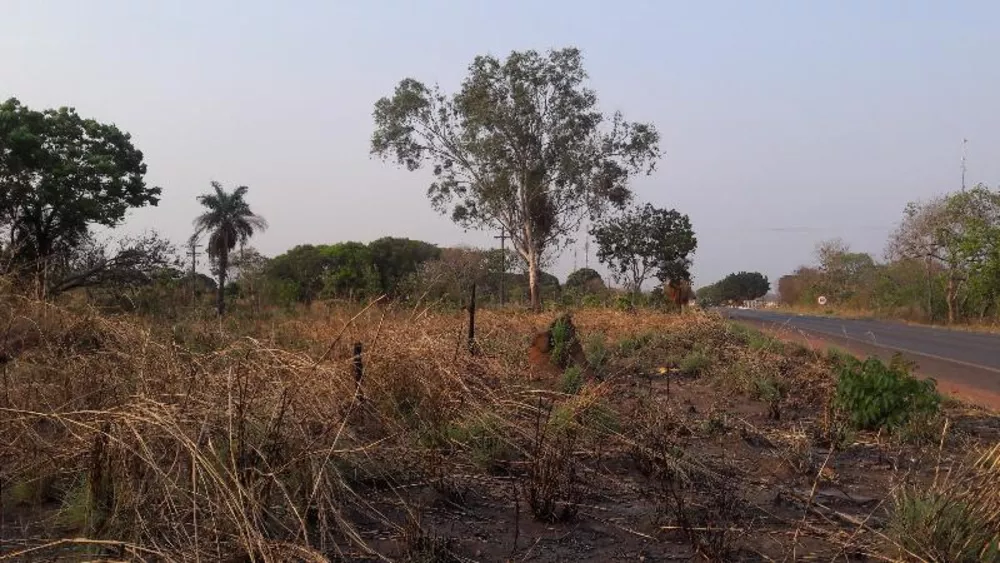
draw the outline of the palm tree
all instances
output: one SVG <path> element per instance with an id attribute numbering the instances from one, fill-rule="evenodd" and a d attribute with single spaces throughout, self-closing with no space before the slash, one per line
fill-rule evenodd
<path id="1" fill-rule="evenodd" d="M 267 228 L 267 223 L 264 218 L 253 213 L 244 198 L 248 190 L 247 186 L 240 186 L 231 192 L 226 192 L 218 181 L 210 182 L 215 192 L 199 196 L 197 200 L 208 210 L 193 221 L 198 233 L 207 231 L 209 235 L 207 251 L 218 267 L 217 310 L 220 317 L 225 311 L 225 288 L 226 276 L 229 265 L 229 253 L 239 244 L 245 244 L 252 235 Z"/>

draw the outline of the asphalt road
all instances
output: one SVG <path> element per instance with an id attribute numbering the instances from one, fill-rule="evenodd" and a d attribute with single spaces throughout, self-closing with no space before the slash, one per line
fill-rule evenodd
<path id="1" fill-rule="evenodd" d="M 817 317 L 757 310 L 723 309 L 722 314 L 732 319 L 756 325 L 760 327 L 819 339 L 885 357 L 897 352 L 917 362 L 920 371 L 960 385 L 1000 396 L 1000 335 L 909 325 L 887 321 Z"/>

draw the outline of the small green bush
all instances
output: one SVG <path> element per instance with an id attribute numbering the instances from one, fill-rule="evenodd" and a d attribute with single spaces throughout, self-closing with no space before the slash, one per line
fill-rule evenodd
<path id="1" fill-rule="evenodd" d="M 560 386 L 562 391 L 567 394 L 577 394 L 583 386 L 584 380 L 583 373 L 579 366 L 570 366 L 565 369 L 560 380 Z"/>
<path id="2" fill-rule="evenodd" d="M 595 333 L 588 336 L 583 342 L 584 353 L 588 363 L 591 368 L 600 372 L 606 365 L 610 354 L 606 344 L 605 336 L 601 333 Z"/>
<path id="3" fill-rule="evenodd" d="M 836 390 L 835 405 L 846 414 L 852 426 L 859 430 L 898 429 L 906 424 L 912 417 L 934 415 L 940 410 L 941 397 L 936 391 L 936 382 L 932 379 L 921 380 L 911 376 L 909 366 L 903 364 L 897 356 L 888 366 L 872 356 L 863 362 L 848 358 L 840 371 Z"/>
<path id="4" fill-rule="evenodd" d="M 770 417 L 776 420 L 780 419 L 781 414 L 781 402 L 787 394 L 787 387 L 785 383 L 773 377 L 768 376 L 764 376 L 753 380 L 753 387 L 752 392 L 753 398 L 763 401 L 768 405 Z"/>
<path id="5" fill-rule="evenodd" d="M 702 373 L 710 366 L 711 362 L 709 357 L 699 350 L 695 350 L 686 355 L 680 363 L 679 368 L 681 372 L 686 375 L 697 375 Z"/>
<path id="6" fill-rule="evenodd" d="M 561 317 L 556 320 L 551 329 L 551 343 L 552 345 L 550 358 L 553 364 L 560 366 L 566 366 L 570 360 L 569 356 L 571 352 L 572 346 L 576 339 L 575 331 L 569 321 L 565 317 Z"/>
<path id="7" fill-rule="evenodd" d="M 635 309 L 635 305 L 633 301 L 633 297 L 626 295 L 618 295 L 614 300 L 614 307 L 621 311 L 631 311 Z"/>
<path id="8" fill-rule="evenodd" d="M 617 349 L 617 354 L 621 357 L 629 357 L 634 355 L 649 344 L 652 340 L 652 335 L 646 333 L 636 335 L 630 335 L 623 338 L 618 342 Z"/>

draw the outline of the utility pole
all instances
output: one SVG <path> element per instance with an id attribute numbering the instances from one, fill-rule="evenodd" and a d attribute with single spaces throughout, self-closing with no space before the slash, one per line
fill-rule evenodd
<path id="1" fill-rule="evenodd" d="M 197 233 L 189 237 L 188 246 L 188 252 L 191 259 L 191 278 L 192 300 L 192 305 L 195 301 L 196 297 L 196 282 L 197 284 L 196 274 L 198 248 L 202 245 L 198 244 Z"/>
<path id="2" fill-rule="evenodd" d="M 589 268 L 589 239 L 588 237 L 585 241 L 585 268 Z"/>
<path id="3" fill-rule="evenodd" d="M 965 178 L 966 174 L 966 147 L 968 140 L 963 137 L 962 144 L 961 169 L 961 188 L 964 192 L 966 188 L 966 182 Z"/>
<path id="4" fill-rule="evenodd" d="M 500 240 L 500 247 L 501 251 L 500 260 L 500 305 L 502 308 L 505 304 L 505 289 L 506 267 L 505 242 L 506 238 L 505 229 L 501 224 L 500 235 L 493 237 Z"/>

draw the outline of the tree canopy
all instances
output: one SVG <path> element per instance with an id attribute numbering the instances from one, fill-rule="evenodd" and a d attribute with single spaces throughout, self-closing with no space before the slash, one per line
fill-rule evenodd
<path id="1" fill-rule="evenodd" d="M 146 169 L 142 152 L 133 146 L 130 135 L 115 126 L 80 117 L 74 109 L 66 107 L 41 111 L 32 110 L 14 98 L 0 104 L 0 228 L 5 231 L 7 249 L 16 265 L 34 265 L 38 272 L 59 252 L 71 252 L 90 240 L 91 228 L 96 225 L 114 227 L 120 223 L 129 209 L 158 204 L 161 188 L 147 186 L 144 180 Z"/>
<path id="2" fill-rule="evenodd" d="M 634 293 L 640 292 L 642 283 L 654 275 L 663 282 L 690 280 L 690 256 L 695 251 L 697 243 L 689 218 L 675 210 L 659 209 L 648 203 L 599 222 L 590 230 L 598 246 L 598 260 L 608 265 L 616 279 L 622 282 Z"/>
<path id="3" fill-rule="evenodd" d="M 391 296 L 403 280 L 416 272 L 420 264 L 426 261 L 438 258 L 442 251 L 435 245 L 422 241 L 405 238 L 383 237 L 372 242 L 367 246 L 378 277 L 379 286 L 383 293 Z"/>
<path id="4" fill-rule="evenodd" d="M 912 202 L 905 209 L 903 219 L 896 231 L 891 235 L 887 254 L 894 259 L 924 260 L 929 277 L 934 268 L 944 272 L 945 299 L 949 324 L 955 321 L 962 306 L 958 301 L 962 294 L 979 302 L 987 308 L 995 307 L 1000 291 L 1000 283 L 997 276 L 1000 272 L 1000 194 L 984 185 L 980 184 L 970 189 L 949 194 L 924 202 Z"/>
<path id="5" fill-rule="evenodd" d="M 356 242 L 345 242 L 327 245 L 300 245 L 270 260 L 265 276 L 276 284 L 276 290 L 287 299 L 308 303 L 318 298 L 349 298 L 370 297 L 382 294 L 397 295 L 406 281 L 417 272 L 421 264 L 439 257 L 442 250 L 430 243 L 402 238 L 385 237 L 367 244 Z"/>
<path id="6" fill-rule="evenodd" d="M 564 285 L 567 290 L 573 290 L 583 294 L 600 293 L 606 289 L 606 285 L 601 275 L 594 269 L 585 267 L 575 270 L 569 274 Z"/>
<path id="7" fill-rule="evenodd" d="M 697 292 L 697 298 L 706 304 L 716 304 L 742 302 L 757 299 L 766 295 L 770 288 L 770 284 L 766 276 L 758 272 L 741 272 L 729 274 L 721 280 L 711 285 L 700 288 Z"/>
<path id="8" fill-rule="evenodd" d="M 225 289 L 228 270 L 230 266 L 229 259 L 230 252 L 239 244 L 244 244 L 257 232 L 267 229 L 267 222 L 260 216 L 254 213 L 245 199 L 248 187 L 240 186 L 231 192 L 226 192 L 220 182 L 210 182 L 214 192 L 198 196 L 197 200 L 207 210 L 194 220 L 197 233 L 208 232 L 209 236 L 207 251 L 210 257 L 214 261 L 218 276 L 217 301 L 217 310 L 219 315 L 223 315 L 225 308 Z"/>
<path id="9" fill-rule="evenodd" d="M 539 259 L 546 250 L 570 239 L 586 215 L 599 216 L 609 204 L 621 206 L 632 197 L 627 183 L 633 175 L 651 172 L 659 155 L 658 134 L 652 125 L 627 122 L 617 113 L 609 118 L 597 110 L 597 95 L 584 85 L 587 78 L 579 49 L 568 48 L 541 54 L 535 51 L 513 52 L 503 61 L 489 55 L 475 57 L 458 93 L 450 96 L 409 77 L 400 82 L 392 95 L 375 103 L 372 153 L 413 170 L 429 163 L 435 177 L 427 192 L 433 206 L 466 228 L 503 228 L 527 265 L 532 306 L 539 308 Z"/>

